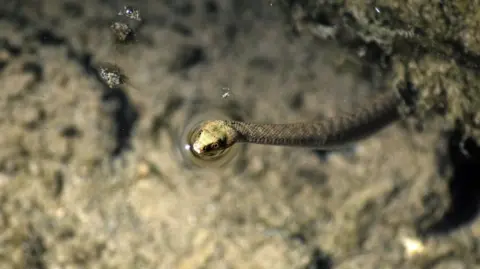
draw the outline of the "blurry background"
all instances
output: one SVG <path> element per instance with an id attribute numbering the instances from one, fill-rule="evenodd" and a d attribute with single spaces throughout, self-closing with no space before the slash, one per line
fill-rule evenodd
<path id="1" fill-rule="evenodd" d="M 249 121 L 270 122 L 304 121 L 331 116 L 367 102 L 381 91 L 381 86 L 394 84 L 399 79 L 389 75 L 395 64 L 384 62 L 385 51 L 363 40 L 338 38 L 336 25 L 324 20 L 338 14 L 334 4 L 319 2 L 312 6 L 275 1 L 239 0 L 85 1 L 41 0 L 2 1 L 0 11 L 0 268 L 198 268 L 480 268 L 480 223 L 475 219 L 479 203 L 478 163 L 473 141 L 467 140 L 470 158 L 461 151 L 462 133 L 436 117 L 422 122 L 422 131 L 409 121 L 398 122 L 352 148 L 330 153 L 280 147 L 248 146 L 229 166 L 219 169 L 187 169 L 177 151 L 179 135 L 192 117 L 216 107 Z M 100 63 L 118 64 L 130 81 L 125 87 L 109 89 L 97 75 Z M 135 24 L 136 41 L 127 46 L 115 43 L 110 25 L 119 21 Z M 143 20 L 139 23 L 118 15 L 126 4 L 138 9 Z M 318 19 L 316 28 L 302 20 L 305 10 L 331 12 Z M 353 12 L 344 16 L 345 21 L 362 16 Z M 440 70 L 449 70 L 441 63 L 435 65 Z"/>

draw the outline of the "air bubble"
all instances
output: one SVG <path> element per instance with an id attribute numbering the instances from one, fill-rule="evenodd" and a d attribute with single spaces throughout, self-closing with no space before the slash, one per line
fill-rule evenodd
<path id="1" fill-rule="evenodd" d="M 127 17 L 127 18 L 139 21 L 141 21 L 140 13 L 139 10 L 131 6 L 124 6 L 123 10 L 121 10 L 118 14 L 118 15 Z"/>

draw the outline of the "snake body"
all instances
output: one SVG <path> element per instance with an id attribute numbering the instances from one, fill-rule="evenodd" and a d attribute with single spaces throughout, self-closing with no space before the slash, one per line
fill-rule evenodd
<path id="1" fill-rule="evenodd" d="M 371 135 L 400 117 L 398 108 L 401 98 L 396 92 L 392 91 L 382 94 L 371 102 L 352 111 L 336 117 L 314 122 L 275 124 L 252 123 L 239 121 L 218 120 L 206 121 L 201 124 L 196 135 L 193 139 L 193 149 L 198 154 L 213 154 L 224 150 L 236 143 L 249 143 L 271 145 L 305 147 L 327 150 L 342 147 L 365 138 Z"/>

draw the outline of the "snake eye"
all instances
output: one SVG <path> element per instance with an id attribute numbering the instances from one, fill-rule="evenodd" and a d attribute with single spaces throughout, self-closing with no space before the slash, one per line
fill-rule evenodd
<path id="1" fill-rule="evenodd" d="M 210 147 L 212 150 L 218 149 L 219 145 L 218 143 L 212 143 Z"/>
<path id="2" fill-rule="evenodd" d="M 219 148 L 219 144 L 217 143 L 212 143 L 208 145 L 207 145 L 202 149 L 206 152 L 208 152 L 213 151 Z"/>

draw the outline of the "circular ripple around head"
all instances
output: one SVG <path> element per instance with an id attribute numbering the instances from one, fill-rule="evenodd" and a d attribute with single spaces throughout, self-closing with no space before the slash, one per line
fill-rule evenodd
<path id="1" fill-rule="evenodd" d="M 180 156 L 185 165 L 190 168 L 219 168 L 231 163 L 238 154 L 239 146 L 235 145 L 225 150 L 215 154 L 209 155 L 200 155 L 193 151 L 192 142 L 195 137 L 199 135 L 199 127 L 202 122 L 206 120 L 218 119 L 225 120 L 231 119 L 226 114 L 221 111 L 216 110 L 200 114 L 190 119 L 183 129 L 176 144 Z"/>

